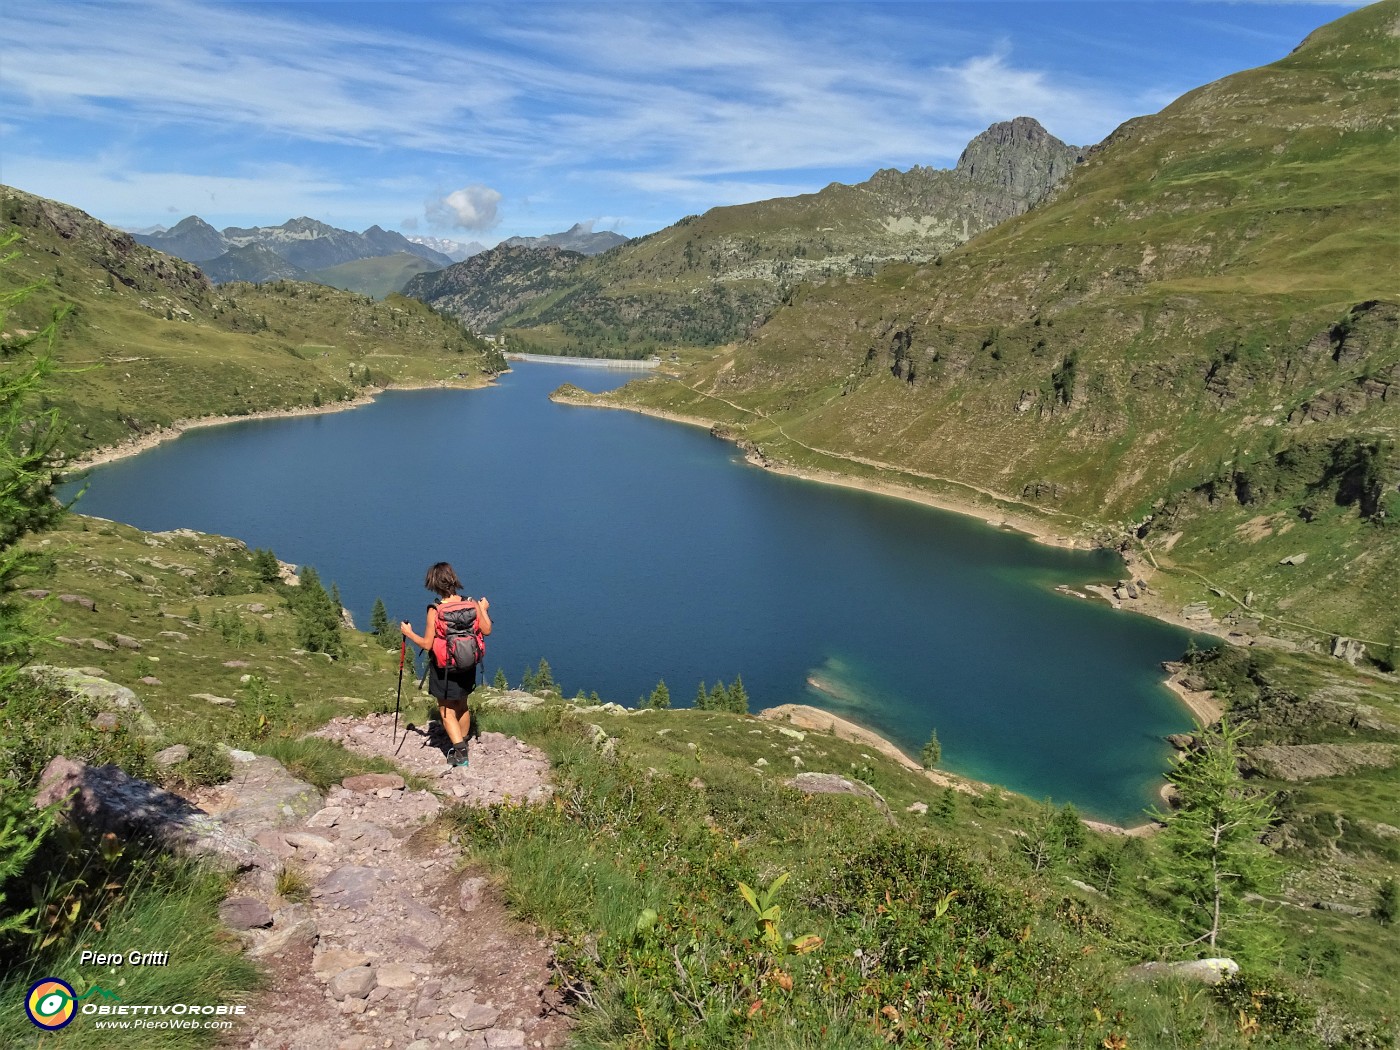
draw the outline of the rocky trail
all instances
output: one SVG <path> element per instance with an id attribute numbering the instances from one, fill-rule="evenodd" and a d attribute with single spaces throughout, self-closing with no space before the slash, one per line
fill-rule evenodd
<path id="1" fill-rule="evenodd" d="M 249 1005 L 247 1022 L 222 1044 L 248 1050 L 414 1050 L 560 1046 L 570 1025 L 549 982 L 549 943 L 508 915 L 496 887 L 482 873 L 460 869 L 458 849 L 430 824 L 447 806 L 539 801 L 549 796 L 548 761 L 542 753 L 511 737 L 485 732 L 472 747 L 469 767 L 448 767 L 437 741 L 399 724 L 399 747 L 392 738 L 392 715 L 335 719 L 317 733 L 358 753 L 386 757 L 429 787 L 415 789 L 397 774 L 372 773 L 347 778 L 322 796 L 271 759 L 236 751 L 234 780 L 199 792 L 193 802 L 276 858 L 249 871 L 221 908 L 221 915 L 270 973 L 266 991 Z"/>

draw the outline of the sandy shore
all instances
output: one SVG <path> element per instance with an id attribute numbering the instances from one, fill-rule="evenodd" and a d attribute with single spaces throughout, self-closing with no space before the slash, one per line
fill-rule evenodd
<path id="1" fill-rule="evenodd" d="M 1221 719 L 1224 712 L 1222 705 L 1215 699 L 1213 691 L 1197 691 L 1186 688 L 1181 681 L 1182 676 L 1178 673 L 1168 678 L 1165 685 L 1180 698 L 1196 718 L 1201 727 L 1208 727 Z"/>
<path id="2" fill-rule="evenodd" d="M 785 476 L 897 498 L 946 511 L 980 518 L 990 525 L 1020 532 L 1041 543 L 1065 548 L 1090 549 L 1094 544 L 1082 538 L 1064 535 L 1062 530 L 1053 529 L 1042 519 L 1028 513 L 1020 514 L 987 504 L 993 502 L 993 497 L 961 499 L 951 496 L 938 495 L 910 486 L 773 462 L 748 451 L 745 457 L 748 464 Z M 712 430 L 726 425 L 713 419 L 676 413 L 650 407 L 597 399 L 564 397 L 555 400 L 590 407 L 617 409 Z"/>
<path id="3" fill-rule="evenodd" d="M 815 707 L 797 704 L 785 704 L 760 711 L 756 717 L 763 720 L 781 722 L 803 730 L 827 733 L 837 738 L 862 744 L 898 762 L 906 768 L 920 773 L 936 784 L 973 795 L 980 795 L 997 789 L 978 781 L 937 770 L 927 770 L 887 739 L 872 731 Z"/>
<path id="4" fill-rule="evenodd" d="M 963 515 L 981 518 L 989 525 L 1018 532 L 1046 545 L 1072 549 L 1092 549 L 1093 544 L 1081 538 L 1066 535 L 1048 527 L 1045 522 L 1030 516 L 988 507 L 980 502 L 933 494 L 914 487 L 809 468 L 800 468 L 764 460 L 751 453 L 745 456 L 748 463 L 771 472 L 804 480 L 896 498 Z"/>
<path id="5" fill-rule="evenodd" d="M 138 435 L 118 444 L 94 450 L 66 463 L 64 468 L 70 472 L 88 469 L 139 454 L 177 437 L 189 430 L 251 420 L 285 418 L 333 413 L 365 406 L 386 390 L 447 389 L 478 389 L 481 385 L 441 381 L 421 384 L 392 384 L 388 387 L 374 388 L 353 398 L 322 405 L 263 410 L 239 415 L 217 415 L 177 420 L 172 423 Z"/>
<path id="6" fill-rule="evenodd" d="M 858 743 L 880 752 L 910 770 L 920 773 L 935 784 L 975 796 L 1003 790 L 995 786 L 939 770 L 927 770 L 891 742 L 878 734 L 855 723 L 815 707 L 797 704 L 784 704 L 758 712 L 757 717 L 763 720 L 783 723 L 802 730 L 826 733 L 841 739 Z M 1095 831 L 1110 834 L 1140 836 L 1153 834 L 1159 826 L 1150 822 L 1132 827 L 1124 827 L 1104 822 L 1086 819 L 1081 822 Z"/>

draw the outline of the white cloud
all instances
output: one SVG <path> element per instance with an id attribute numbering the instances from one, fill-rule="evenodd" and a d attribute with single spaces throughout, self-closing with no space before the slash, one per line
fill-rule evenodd
<path id="1" fill-rule="evenodd" d="M 436 228 L 459 229 L 475 232 L 483 232 L 494 228 L 499 222 L 497 209 L 503 194 L 483 184 L 474 184 L 452 192 L 441 198 L 427 202 L 425 210 L 429 223 Z"/>

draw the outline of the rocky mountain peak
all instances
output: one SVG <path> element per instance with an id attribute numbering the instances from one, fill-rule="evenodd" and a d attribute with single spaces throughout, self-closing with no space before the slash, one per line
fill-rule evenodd
<path id="1" fill-rule="evenodd" d="M 1028 207 L 1041 200 L 1082 159 L 1082 150 L 1067 144 L 1050 134 L 1035 118 L 1021 116 L 1009 121 L 998 122 L 974 138 L 964 150 L 953 171 L 958 178 L 996 186 L 1023 200 Z"/>
<path id="2" fill-rule="evenodd" d="M 306 237 L 324 237 L 343 232 L 317 220 L 304 216 L 289 220 L 282 225 L 281 229 L 289 234 Z"/>

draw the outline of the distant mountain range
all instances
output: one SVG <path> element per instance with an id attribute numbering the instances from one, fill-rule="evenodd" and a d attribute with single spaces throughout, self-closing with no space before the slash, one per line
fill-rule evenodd
<path id="1" fill-rule="evenodd" d="M 351 262 L 405 253 L 419 257 L 437 269 L 454 263 L 450 256 L 375 225 L 361 233 L 342 230 L 304 216 L 276 226 L 246 228 L 228 227 L 221 232 L 197 216 L 189 216 L 167 231 L 132 235 L 138 242 L 200 265 L 217 281 L 243 280 L 257 282 L 293 276 L 296 269 L 305 274 Z"/>
<path id="2" fill-rule="evenodd" d="M 535 237 L 513 237 L 505 240 L 497 247 L 557 248 L 589 255 L 600 254 L 628 241 L 629 238 L 611 231 L 593 232 L 591 223 L 577 223 L 567 231 Z"/>
<path id="3" fill-rule="evenodd" d="M 294 218 L 278 226 L 216 229 L 198 216 L 190 216 L 168 229 L 158 226 L 130 233 L 140 243 L 199 265 L 215 283 L 246 281 L 254 283 L 283 279 L 306 280 L 380 295 L 399 290 L 416 273 L 442 269 L 488 250 L 479 242 L 464 243 L 435 237 L 409 237 L 374 226 L 358 234 L 305 217 Z M 590 224 L 579 223 L 565 232 L 504 242 L 535 247 L 556 246 L 587 255 L 602 252 L 628 239 L 612 232 L 592 232 Z M 367 272 L 355 265 L 370 260 L 376 261 Z"/>
<path id="4" fill-rule="evenodd" d="M 431 249 L 448 257 L 455 262 L 460 262 L 474 255 L 487 250 L 487 246 L 476 241 L 463 243 L 443 238 L 420 236 L 411 236 L 407 239 L 414 243 Z"/>

